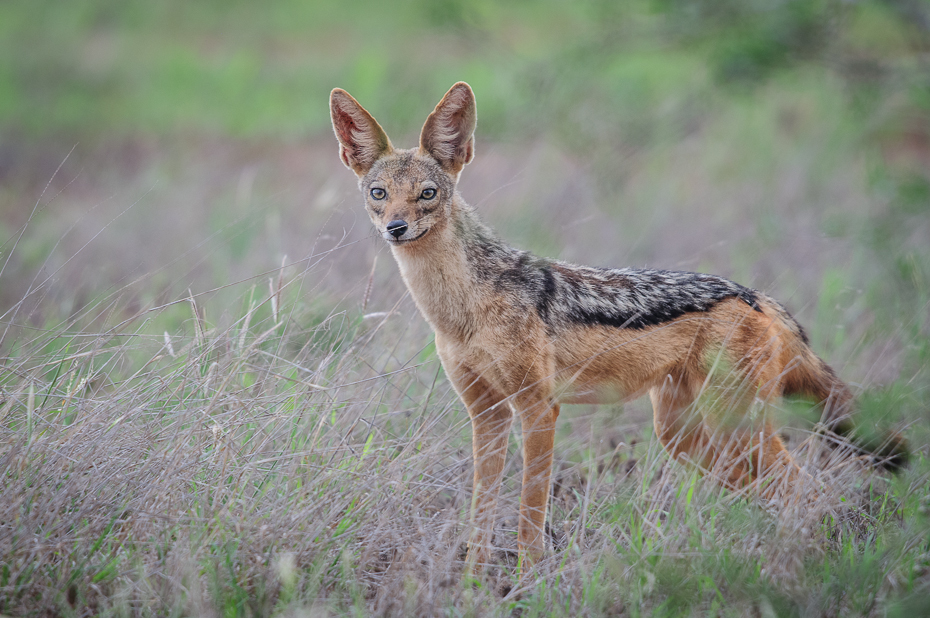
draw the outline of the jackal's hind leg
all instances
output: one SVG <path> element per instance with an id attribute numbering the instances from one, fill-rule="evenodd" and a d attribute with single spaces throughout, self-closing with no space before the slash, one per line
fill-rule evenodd
<path id="1" fill-rule="evenodd" d="M 791 490 L 792 485 L 797 478 L 799 469 L 791 457 L 777 433 L 767 421 L 756 425 L 731 429 L 718 427 L 711 436 L 715 456 L 711 470 L 714 477 L 719 479 L 729 488 L 737 490 L 756 484 L 758 493 L 763 499 L 784 498 Z"/>
<path id="2" fill-rule="evenodd" d="M 742 379 L 738 384 L 731 380 L 709 387 L 710 396 L 702 396 L 698 401 L 705 426 L 709 432 L 713 459 L 710 469 L 713 475 L 729 488 L 737 490 L 754 485 L 760 497 L 767 500 L 787 498 L 799 476 L 800 470 L 769 420 L 770 404 L 778 395 L 775 381 L 763 382 L 758 379 Z"/>
<path id="3" fill-rule="evenodd" d="M 660 441 L 673 458 L 690 462 L 732 490 L 739 490 L 756 483 L 761 496 L 766 499 L 784 496 L 797 476 L 799 470 L 777 433 L 765 417 L 765 401 L 730 384 L 710 387 L 711 396 L 699 392 L 702 383 L 688 384 L 685 380 L 669 377 L 664 385 L 650 390 L 656 432 Z"/>
<path id="4" fill-rule="evenodd" d="M 709 433 L 700 414 L 692 407 L 693 397 L 688 384 L 669 375 L 664 384 L 651 390 L 649 394 L 653 406 L 655 431 L 660 442 L 673 459 L 693 463 L 704 469 L 709 469 L 713 461 L 709 439 Z"/>

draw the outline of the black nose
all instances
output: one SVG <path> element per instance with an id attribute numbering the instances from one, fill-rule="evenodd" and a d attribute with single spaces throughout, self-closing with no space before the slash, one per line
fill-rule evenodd
<path id="1" fill-rule="evenodd" d="M 387 232 L 396 238 L 399 238 L 407 231 L 408 227 L 407 223 L 403 220 L 393 220 L 387 224 L 386 228 Z"/>

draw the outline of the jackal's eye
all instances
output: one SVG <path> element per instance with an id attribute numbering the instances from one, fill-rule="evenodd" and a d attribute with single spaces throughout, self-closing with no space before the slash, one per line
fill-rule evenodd
<path id="1" fill-rule="evenodd" d="M 420 197 L 425 200 L 429 200 L 433 199 L 436 195 L 436 189 L 432 188 L 428 188 L 423 190 Z"/>
<path id="2" fill-rule="evenodd" d="M 386 191 L 381 188 L 371 188 L 370 193 L 371 197 L 376 200 L 383 200 L 386 196 Z"/>

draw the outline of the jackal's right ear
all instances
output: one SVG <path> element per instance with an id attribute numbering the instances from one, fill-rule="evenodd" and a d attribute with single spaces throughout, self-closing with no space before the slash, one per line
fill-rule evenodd
<path id="1" fill-rule="evenodd" d="M 470 86 L 464 82 L 457 82 L 446 94 L 427 119 L 422 129 L 420 139 L 420 151 L 430 155 L 435 159 L 448 171 L 457 175 L 464 166 L 472 160 L 474 155 L 474 133 L 477 118 L 475 98 Z"/>
<path id="2" fill-rule="evenodd" d="M 360 177 L 365 175 L 376 161 L 393 150 L 391 143 L 387 135 L 374 118 L 346 91 L 337 88 L 332 91 L 330 99 L 331 116 L 335 133 L 340 145 L 340 157 L 344 164 L 355 172 Z"/>

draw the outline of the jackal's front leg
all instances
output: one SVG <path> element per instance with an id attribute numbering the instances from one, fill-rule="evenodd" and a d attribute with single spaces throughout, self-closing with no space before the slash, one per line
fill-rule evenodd
<path id="1" fill-rule="evenodd" d="M 559 412 L 559 406 L 551 401 L 548 393 L 542 394 L 538 393 L 534 396 L 520 398 L 517 405 L 521 418 L 523 441 L 523 454 L 524 464 L 518 535 L 520 552 L 531 560 L 535 560 L 541 557 L 545 548 L 545 524 L 549 495 L 554 443 L 555 425 Z"/>
<path id="2" fill-rule="evenodd" d="M 474 473 L 472 518 L 474 527 L 469 543 L 467 563 L 472 570 L 476 565 L 488 562 L 496 513 L 496 507 L 507 450 L 508 440 L 513 415 L 508 403 L 487 381 L 474 372 L 462 367 L 450 367 L 447 372 L 461 398 L 466 405 L 472 422 Z"/>

